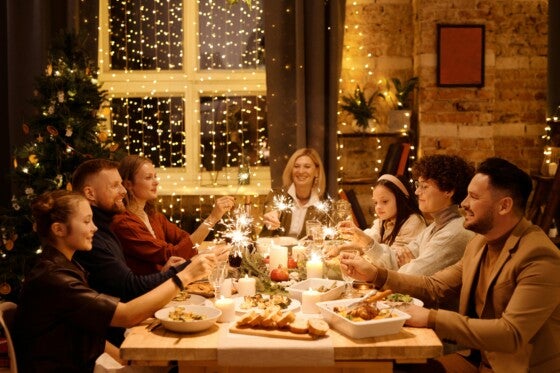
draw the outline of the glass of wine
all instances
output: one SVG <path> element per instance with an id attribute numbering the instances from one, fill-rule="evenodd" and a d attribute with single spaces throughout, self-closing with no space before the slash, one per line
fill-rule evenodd
<path id="1" fill-rule="evenodd" d="M 345 290 L 344 297 L 347 298 L 352 298 L 354 297 L 353 290 L 353 284 L 354 278 L 349 275 L 348 274 L 344 269 L 342 265 L 340 265 L 340 270 L 343 281 L 344 279 L 345 285 Z M 345 250 L 344 253 L 349 253 L 355 255 L 359 255 L 359 252 L 356 250 Z"/>
<path id="2" fill-rule="evenodd" d="M 221 285 L 224 281 L 227 275 L 227 262 L 219 262 L 211 271 L 208 276 L 209 281 L 212 285 L 214 289 L 214 293 L 215 299 L 219 299 L 220 295 L 221 295 L 220 290 Z"/>

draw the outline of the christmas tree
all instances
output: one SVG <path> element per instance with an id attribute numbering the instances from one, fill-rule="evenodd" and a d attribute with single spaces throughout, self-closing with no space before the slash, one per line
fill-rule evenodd
<path id="1" fill-rule="evenodd" d="M 64 188 L 71 189 L 70 178 L 76 167 L 84 160 L 90 158 L 118 158 L 118 144 L 114 143 L 110 132 L 104 123 L 105 119 L 101 112 L 109 110 L 106 94 L 97 80 L 97 64 L 89 58 L 85 46 L 85 38 L 74 34 L 64 33 L 57 38 L 48 54 L 48 60 L 44 73 L 37 78 L 36 86 L 31 103 L 36 110 L 34 117 L 22 124 L 22 129 L 29 142 L 15 151 L 12 175 L 12 182 L 17 193 L 13 195 L 11 206 L 3 208 L 0 214 L 0 233 L 2 237 L 0 244 L 0 299 L 15 299 L 25 272 L 33 265 L 34 259 L 41 250 L 38 238 L 33 230 L 33 224 L 30 212 L 30 202 L 38 195 L 46 191 Z"/>

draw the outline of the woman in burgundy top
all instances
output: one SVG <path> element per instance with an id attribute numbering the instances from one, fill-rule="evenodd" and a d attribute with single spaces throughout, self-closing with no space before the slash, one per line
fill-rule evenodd
<path id="1" fill-rule="evenodd" d="M 128 266 L 136 273 L 144 275 L 161 271 L 167 260 L 171 257 L 179 257 L 187 260 L 197 254 L 196 245 L 201 243 L 206 237 L 214 225 L 220 220 L 224 213 L 230 210 L 234 205 L 235 201 L 233 197 L 226 196 L 218 198 L 211 213 L 201 225 L 191 234 L 181 229 L 156 210 L 154 202 L 158 195 L 157 190 L 159 183 L 153 163 L 147 158 L 135 155 L 129 155 L 120 162 L 119 171 L 128 194 L 125 200 L 127 208 L 125 212 L 114 216 L 111 228 L 121 242 Z"/>

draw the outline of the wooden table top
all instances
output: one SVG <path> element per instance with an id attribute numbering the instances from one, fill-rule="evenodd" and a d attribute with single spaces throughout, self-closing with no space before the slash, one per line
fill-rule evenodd
<path id="1" fill-rule="evenodd" d="M 124 360 L 140 362 L 141 361 L 159 362 L 168 361 L 182 361 L 199 362 L 217 361 L 218 349 L 219 328 L 229 328 L 229 324 L 216 324 L 206 331 L 194 334 L 184 334 L 171 332 L 161 327 L 149 332 L 146 327 L 153 320 L 150 319 L 131 329 L 120 349 L 121 356 Z M 442 355 L 442 343 L 432 329 L 404 327 L 398 334 L 362 339 L 351 339 L 331 329 L 329 333 L 333 345 L 335 361 L 392 360 L 399 362 L 408 362 L 421 361 Z"/>

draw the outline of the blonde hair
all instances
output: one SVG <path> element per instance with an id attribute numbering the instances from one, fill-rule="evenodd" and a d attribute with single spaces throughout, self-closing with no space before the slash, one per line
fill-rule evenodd
<path id="1" fill-rule="evenodd" d="M 311 148 L 302 148 L 295 151 L 290 158 L 287 163 L 284 170 L 282 179 L 283 181 L 283 187 L 288 188 L 293 182 L 292 173 L 295 163 L 297 159 L 303 156 L 308 156 L 319 170 L 319 175 L 315 179 L 313 187 L 319 196 L 321 196 L 325 193 L 326 185 L 326 178 L 324 169 L 322 161 L 317 151 Z"/>

